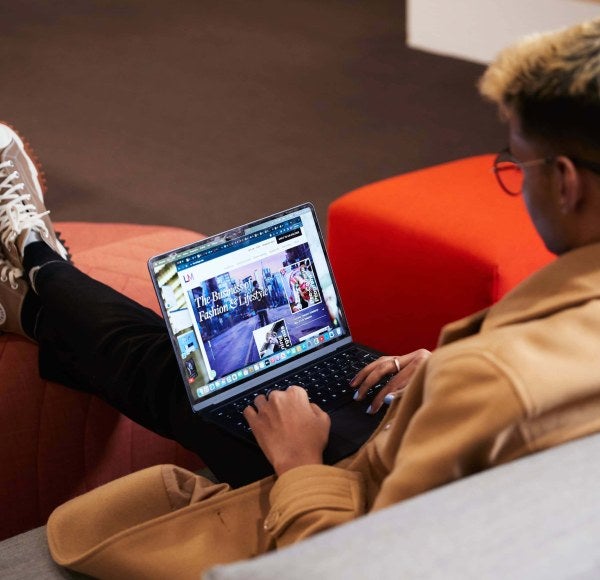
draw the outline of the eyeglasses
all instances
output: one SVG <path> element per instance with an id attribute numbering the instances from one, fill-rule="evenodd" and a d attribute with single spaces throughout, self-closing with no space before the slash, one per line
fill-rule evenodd
<path id="1" fill-rule="evenodd" d="M 493 163 L 493 170 L 500 187 L 508 194 L 512 196 L 521 195 L 524 176 L 524 168 L 546 164 L 551 165 L 555 160 L 557 156 L 553 156 L 527 161 L 519 161 L 513 157 L 508 148 L 506 148 L 499 153 Z M 596 173 L 600 174 L 600 163 L 569 156 L 569 158 L 574 165 L 591 170 Z"/>
<path id="2" fill-rule="evenodd" d="M 514 196 L 521 195 L 524 176 L 523 169 L 529 167 L 546 164 L 550 164 L 554 161 L 555 157 L 548 157 L 527 161 L 519 161 L 512 156 L 508 148 L 506 148 L 499 153 L 495 159 L 493 165 L 493 170 L 500 187 L 508 194 Z"/>

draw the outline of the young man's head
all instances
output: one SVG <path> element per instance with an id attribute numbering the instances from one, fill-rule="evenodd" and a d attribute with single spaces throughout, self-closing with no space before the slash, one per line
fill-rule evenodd
<path id="1" fill-rule="evenodd" d="M 512 177 L 522 172 L 523 181 L 515 180 L 508 186 L 522 190 L 529 213 L 540 235 L 550 250 L 558 254 L 600 240 L 600 19 L 557 32 L 532 36 L 504 50 L 490 66 L 480 81 L 480 92 L 498 105 L 503 117 L 508 121 L 510 134 L 508 163 L 496 169 L 511 171 L 510 161 L 517 162 L 517 172 L 512 164 Z"/>

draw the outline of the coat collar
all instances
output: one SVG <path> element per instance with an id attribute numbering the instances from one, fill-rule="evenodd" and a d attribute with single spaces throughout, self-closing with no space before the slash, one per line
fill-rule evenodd
<path id="1" fill-rule="evenodd" d="M 484 332 L 500 327 L 543 317 L 566 308 L 600 297 L 600 242 L 573 250 L 563 255 L 525 280 L 491 307 L 466 318 L 450 324 L 445 327 L 440 337 L 440 346 L 480 332 Z"/>
<path id="2" fill-rule="evenodd" d="M 489 309 L 481 328 L 483 332 L 506 325 L 518 323 L 547 316 L 559 311 L 600 297 L 600 242 L 573 250 L 563 255 L 547 266 L 535 273 L 516 287 L 501 300 Z"/>

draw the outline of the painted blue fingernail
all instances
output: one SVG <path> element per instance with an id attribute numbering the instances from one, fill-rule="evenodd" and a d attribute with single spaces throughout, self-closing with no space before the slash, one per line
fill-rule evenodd
<path id="1" fill-rule="evenodd" d="M 371 414 L 372 410 L 372 405 L 369 405 L 369 406 L 366 411 L 367 414 Z"/>
<path id="2" fill-rule="evenodd" d="M 393 401 L 395 397 L 394 394 L 390 394 L 392 393 L 385 395 L 384 402 L 385 404 L 390 405 Z"/>
<path id="3" fill-rule="evenodd" d="M 354 400 L 357 400 L 359 396 L 360 392 L 359 394 L 359 391 L 356 391 L 353 397 Z"/>

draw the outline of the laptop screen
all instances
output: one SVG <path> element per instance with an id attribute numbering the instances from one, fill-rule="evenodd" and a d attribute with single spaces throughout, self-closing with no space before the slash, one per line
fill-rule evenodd
<path id="1" fill-rule="evenodd" d="M 312 205 L 307 204 L 224 233 L 151 259 L 149 264 L 163 313 L 168 323 L 192 404 L 222 393 L 281 365 L 304 356 L 349 335 Z"/>

